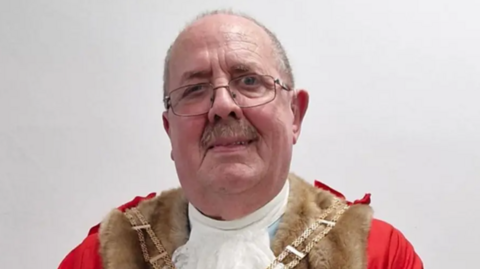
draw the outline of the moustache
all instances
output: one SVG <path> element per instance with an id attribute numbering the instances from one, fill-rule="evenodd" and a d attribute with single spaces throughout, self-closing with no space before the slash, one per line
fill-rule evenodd
<path id="1" fill-rule="evenodd" d="M 259 136 L 257 131 L 255 127 L 243 120 L 238 120 L 230 119 L 226 121 L 220 121 L 212 125 L 208 125 L 205 129 L 202 135 L 201 140 L 201 145 L 205 148 L 207 148 L 213 144 L 216 140 L 220 138 L 233 137 L 237 137 L 249 140 L 256 140 Z"/>

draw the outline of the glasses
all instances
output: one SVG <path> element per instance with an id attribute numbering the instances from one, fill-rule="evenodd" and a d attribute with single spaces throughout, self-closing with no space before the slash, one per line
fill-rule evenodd
<path id="1" fill-rule="evenodd" d="M 227 85 L 215 87 L 212 83 L 203 83 L 184 86 L 174 90 L 164 98 L 164 104 L 167 111 L 170 107 L 174 114 L 180 116 L 195 116 L 205 114 L 210 110 L 215 99 L 215 90 L 222 88 L 226 88 L 235 103 L 242 108 L 249 108 L 263 105 L 274 100 L 277 93 L 277 86 L 281 89 L 291 92 L 291 89 L 279 79 L 268 75 L 249 74 L 234 78 Z"/>

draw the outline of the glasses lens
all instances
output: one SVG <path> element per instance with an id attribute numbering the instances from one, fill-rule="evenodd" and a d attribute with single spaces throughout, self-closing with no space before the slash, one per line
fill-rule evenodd
<path id="1" fill-rule="evenodd" d="M 183 87 L 176 90 L 171 93 L 171 102 L 172 108 L 175 113 L 179 115 L 195 115 L 202 114 L 208 111 L 211 106 L 212 88 L 210 84 L 197 84 Z"/>
<path id="2" fill-rule="evenodd" d="M 255 75 L 247 75 L 235 79 L 230 82 L 230 86 L 231 90 L 235 91 L 235 101 L 239 106 L 244 107 L 249 107 L 261 105 L 266 103 L 272 100 L 275 96 L 275 83 L 273 78 L 269 76 Z"/>

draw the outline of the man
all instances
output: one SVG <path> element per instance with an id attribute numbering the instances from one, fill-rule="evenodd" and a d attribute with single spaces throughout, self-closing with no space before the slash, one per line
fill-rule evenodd
<path id="1" fill-rule="evenodd" d="M 398 230 L 384 222 L 373 219 L 368 197 L 350 204 L 338 193 L 319 183 L 313 186 L 297 176 L 289 172 L 293 145 L 298 141 L 302 123 L 310 98 L 305 90 L 294 90 L 294 80 L 287 56 L 279 41 L 269 30 L 247 16 L 221 11 L 206 14 L 198 18 L 181 32 L 168 52 L 165 63 L 164 85 L 166 110 L 163 116 L 164 127 L 171 141 L 171 152 L 182 188 L 164 192 L 158 196 L 140 197 L 114 211 L 99 225 L 91 229 L 88 237 L 64 259 L 59 269 L 131 269 L 154 268 L 203 269 L 269 268 L 328 269 L 421 269 L 423 265 L 413 248 Z"/>

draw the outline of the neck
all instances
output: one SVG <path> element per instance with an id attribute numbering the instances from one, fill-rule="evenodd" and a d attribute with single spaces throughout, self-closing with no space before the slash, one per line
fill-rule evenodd
<path id="1" fill-rule="evenodd" d="M 289 183 L 283 181 L 283 184 L 274 184 L 278 186 L 275 189 L 270 186 L 260 186 L 264 183 L 259 183 L 254 189 L 266 190 L 262 192 L 248 192 L 236 194 L 215 194 L 203 204 L 199 206 L 195 205 L 201 214 L 212 219 L 217 220 L 228 221 L 240 219 L 253 213 L 266 205 L 278 196 L 284 187 Z"/>
<path id="2" fill-rule="evenodd" d="M 251 212 L 241 217 L 230 220 L 215 218 L 208 216 L 201 212 L 191 204 L 189 204 L 189 217 L 193 228 L 201 226 L 208 227 L 222 231 L 239 231 L 245 229 L 255 229 L 255 227 L 264 228 L 268 227 L 278 220 L 284 212 L 287 205 L 289 193 L 289 182 L 286 181 L 279 193 L 264 205 L 253 212 Z"/>

